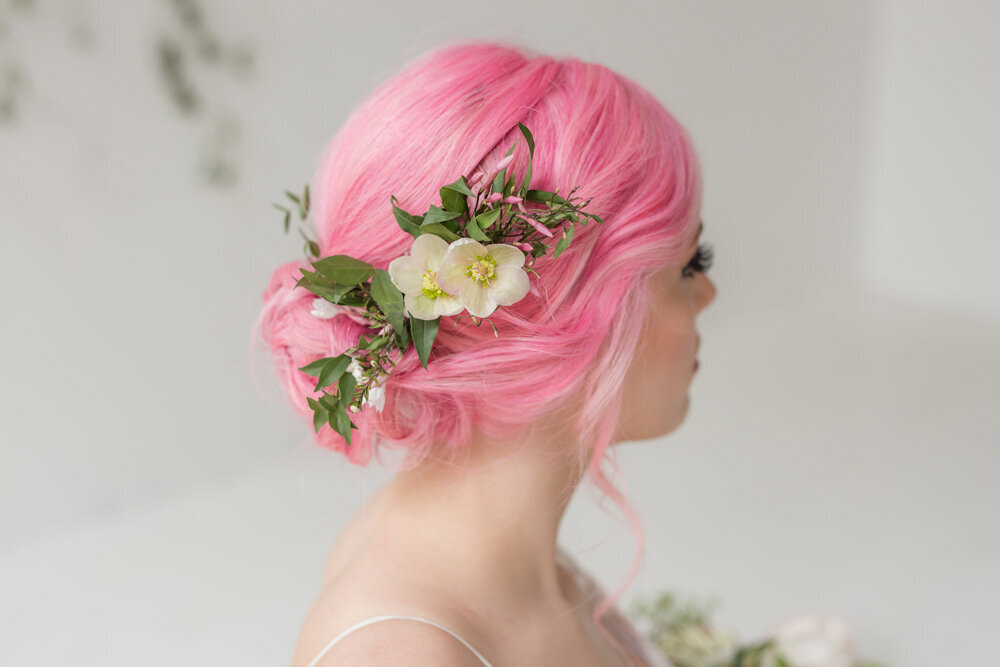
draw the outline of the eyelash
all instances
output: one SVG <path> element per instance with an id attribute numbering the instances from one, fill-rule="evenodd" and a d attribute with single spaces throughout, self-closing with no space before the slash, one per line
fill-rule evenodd
<path id="1" fill-rule="evenodd" d="M 687 266 L 682 269 L 682 275 L 685 277 L 693 277 L 694 272 L 707 272 L 712 265 L 713 251 L 710 245 L 704 243 L 699 245 L 695 254 Z"/>

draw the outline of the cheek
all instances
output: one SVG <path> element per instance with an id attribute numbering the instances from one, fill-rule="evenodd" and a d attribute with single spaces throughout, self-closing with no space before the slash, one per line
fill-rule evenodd
<path id="1" fill-rule="evenodd" d="M 649 345 L 646 357 L 650 370 L 658 373 L 664 381 L 675 382 L 688 376 L 693 367 L 697 343 L 697 336 L 695 332 L 692 319 L 681 316 L 662 319 L 649 333 Z"/>

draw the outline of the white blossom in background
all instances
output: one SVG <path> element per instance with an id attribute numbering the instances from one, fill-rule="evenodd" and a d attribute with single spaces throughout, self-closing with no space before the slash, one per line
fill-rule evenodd
<path id="1" fill-rule="evenodd" d="M 775 651 L 789 663 L 791 667 L 851 667 L 855 664 L 856 658 L 850 631 L 846 623 L 837 617 L 829 616 L 807 615 L 793 618 L 780 625 L 772 634 L 775 644 Z"/>
<path id="2" fill-rule="evenodd" d="M 680 627 L 663 639 L 662 649 L 672 658 L 690 667 L 720 667 L 731 664 L 736 641 L 730 633 L 717 632 L 701 624 L 688 624 Z"/>

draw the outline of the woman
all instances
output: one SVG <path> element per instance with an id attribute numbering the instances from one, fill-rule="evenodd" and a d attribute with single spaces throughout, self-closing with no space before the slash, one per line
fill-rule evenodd
<path id="1" fill-rule="evenodd" d="M 496 330 L 463 316 L 443 316 L 426 369 L 411 347 L 384 381 L 384 405 L 372 401 L 353 414 L 352 442 L 325 425 L 316 433 L 319 443 L 365 465 L 382 445 L 405 450 L 406 457 L 393 480 L 368 500 L 335 541 L 320 593 L 300 634 L 292 665 L 575 665 L 664 664 L 598 588 L 556 544 L 562 513 L 584 476 L 623 507 L 643 542 L 634 511 L 603 470 L 618 442 L 654 438 L 678 428 L 686 414 L 699 341 L 694 319 L 714 298 L 715 288 L 705 274 L 711 251 L 699 243 L 701 179 L 689 135 L 651 95 L 632 81 L 597 64 L 533 54 L 507 45 L 477 42 L 446 46 L 421 57 L 380 87 L 353 113 L 327 149 L 312 183 L 313 222 L 322 255 L 345 254 L 385 268 L 414 242 L 393 219 L 390 196 L 402 210 L 422 212 L 437 201 L 440 186 L 496 166 L 514 145 L 509 174 L 524 174 L 530 157 L 517 123 L 524 123 L 535 137 L 532 187 L 565 193 L 576 187 L 602 223 L 577 228 L 574 241 L 557 257 L 548 253 L 534 261 L 529 293 L 515 303 L 497 307 L 489 318 Z M 260 323 L 285 385 L 303 413 L 316 381 L 299 368 L 354 346 L 368 325 L 345 308 L 318 314 L 314 294 L 296 285 L 305 261 L 280 267 L 268 287 Z"/>

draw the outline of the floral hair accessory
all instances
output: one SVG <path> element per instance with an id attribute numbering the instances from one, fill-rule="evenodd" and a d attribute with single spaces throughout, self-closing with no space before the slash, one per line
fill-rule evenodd
<path id="1" fill-rule="evenodd" d="M 343 254 L 320 257 L 319 244 L 300 228 L 312 269 L 299 269 L 303 275 L 295 284 L 314 294 L 311 315 L 325 320 L 345 315 L 373 330 L 360 336 L 357 344 L 338 356 L 319 359 L 298 370 L 316 378 L 317 397 L 307 397 L 317 433 L 325 423 L 344 437 L 349 448 L 353 424 L 348 413 L 370 406 L 381 412 L 385 403 L 384 380 L 412 343 L 422 365 L 426 368 L 442 316 L 458 316 L 465 310 L 477 326 L 500 306 L 514 305 L 529 292 L 533 261 L 549 251 L 550 239 L 557 238 L 552 257 L 558 257 L 572 242 L 576 225 L 585 226 L 590 219 L 602 224 L 602 218 L 583 210 L 590 203 L 573 197 L 575 186 L 565 198 L 554 192 L 530 189 L 535 141 L 525 124 L 517 123 L 529 149 L 528 167 L 520 184 L 508 172 L 516 142 L 492 169 L 461 178 L 440 188 L 440 203 L 418 217 L 400 208 L 394 195 L 390 200 L 398 226 L 414 237 L 409 254 L 392 260 L 386 270 Z M 310 202 L 308 185 L 301 196 L 285 191 L 296 205 L 301 222 L 306 226 Z M 275 203 L 284 214 L 284 229 L 289 232 L 292 211 Z"/>

